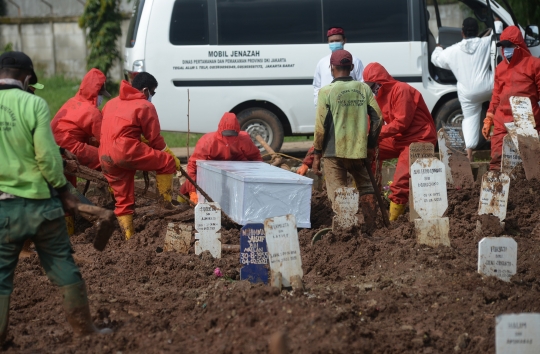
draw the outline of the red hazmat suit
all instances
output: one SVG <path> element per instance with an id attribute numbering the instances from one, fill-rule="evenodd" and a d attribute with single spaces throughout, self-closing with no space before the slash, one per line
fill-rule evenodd
<path id="1" fill-rule="evenodd" d="M 136 170 L 149 171 L 154 171 L 158 174 L 172 174 L 176 172 L 176 166 L 173 157 L 167 153 L 162 151 L 167 146 L 160 132 L 160 126 L 157 113 L 153 104 L 147 101 L 145 95 L 133 87 L 126 81 L 122 81 L 120 88 L 120 95 L 107 103 L 103 109 L 103 119 L 99 152 L 102 169 L 114 193 L 116 204 L 115 214 L 119 216 L 133 213 L 134 197 L 134 178 Z M 148 144 L 141 142 L 141 134 L 148 140 Z"/>
<path id="2" fill-rule="evenodd" d="M 436 144 L 437 140 L 436 130 L 432 116 L 423 99 L 422 95 L 414 88 L 406 83 L 399 82 L 390 75 L 383 66 L 377 63 L 371 63 L 365 67 L 363 74 L 365 82 L 377 83 L 381 85 L 377 94 L 376 99 L 381 109 L 385 123 L 379 136 L 379 159 L 381 164 L 384 159 L 398 158 L 394 179 L 390 187 L 391 193 L 389 199 L 396 204 L 407 204 L 409 197 L 409 144 L 417 142 L 427 142 Z"/>
<path id="3" fill-rule="evenodd" d="M 495 76 L 495 82 L 492 99 L 488 110 L 488 114 L 493 114 L 493 120 L 494 126 L 493 135 L 491 139 L 491 157 L 490 170 L 500 170 L 501 162 L 503 138 L 507 133 L 504 123 L 509 122 L 513 122 L 513 117 L 509 99 L 512 96 L 528 97 L 530 99 L 536 123 L 536 129 L 540 130 L 540 109 L 538 102 L 540 99 L 540 59 L 533 57 L 529 51 L 523 38 L 520 30 L 515 26 L 509 26 L 501 33 L 500 41 L 508 40 L 517 46 L 509 63 L 506 58 L 496 67 Z"/>
<path id="4" fill-rule="evenodd" d="M 99 169 L 100 165 L 98 152 L 98 148 L 89 144 L 90 139 L 95 138 L 99 143 L 102 120 L 102 116 L 97 106 L 97 98 L 100 91 L 106 80 L 106 76 L 98 69 L 91 69 L 84 77 L 81 83 L 78 93 L 64 104 L 56 114 L 51 123 L 51 127 L 56 141 L 59 146 L 75 154 L 81 164 L 93 169 Z M 72 176 L 67 176 L 71 183 L 76 187 L 76 177 Z"/>
<path id="5" fill-rule="evenodd" d="M 217 131 L 203 135 L 196 144 L 193 155 L 189 158 L 187 172 L 192 179 L 196 181 L 197 173 L 197 168 L 196 161 L 201 160 L 232 161 L 263 161 L 260 152 L 251 139 L 248 133 L 240 130 L 240 126 L 235 114 L 231 113 L 225 113 L 219 123 Z M 188 180 L 181 186 L 180 193 L 186 195 L 197 190 Z M 238 132 L 238 136 L 222 136 L 222 132 L 226 130 L 233 130 Z"/>

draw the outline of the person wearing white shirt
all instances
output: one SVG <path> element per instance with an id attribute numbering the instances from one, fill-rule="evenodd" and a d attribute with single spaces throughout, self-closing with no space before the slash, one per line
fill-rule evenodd
<path id="1" fill-rule="evenodd" d="M 330 65 L 330 61 L 331 53 L 330 53 L 319 61 L 316 68 L 313 81 L 314 93 L 314 103 L 317 107 L 318 93 L 321 88 L 331 83 L 334 79 L 331 74 Z M 338 50 L 343 49 L 346 42 L 346 37 L 343 28 L 339 27 L 331 27 L 327 32 L 328 41 L 331 52 Z M 363 82 L 363 71 L 364 67 L 361 61 L 357 58 L 353 56 L 354 70 L 349 74 L 354 80 Z"/>
<path id="2" fill-rule="evenodd" d="M 457 88 L 458 98 L 463 111 L 462 127 L 468 158 L 472 162 L 472 150 L 478 146 L 480 136 L 482 105 L 491 99 L 494 82 L 494 73 L 491 69 L 491 31 L 487 32 L 485 37 L 478 39 L 478 24 L 475 19 L 470 17 L 463 20 L 462 35 L 464 40 L 445 49 L 439 46 L 433 51 L 431 61 L 435 66 L 452 71 L 457 80 Z"/>

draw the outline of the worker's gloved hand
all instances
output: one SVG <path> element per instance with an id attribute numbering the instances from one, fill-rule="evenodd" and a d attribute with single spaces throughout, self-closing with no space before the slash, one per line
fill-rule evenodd
<path id="1" fill-rule="evenodd" d="M 141 141 L 142 142 L 148 145 L 149 144 L 149 140 L 147 140 L 142 134 L 140 139 Z"/>
<path id="2" fill-rule="evenodd" d="M 175 162 L 177 172 L 179 169 L 180 171 L 180 161 L 174 154 L 170 149 L 167 145 L 163 151 L 171 155 L 173 158 Z"/>
<path id="3" fill-rule="evenodd" d="M 197 192 L 190 192 L 189 195 L 190 199 L 193 203 L 198 204 L 198 197 Z"/>
<path id="4" fill-rule="evenodd" d="M 77 215 L 79 214 L 78 207 L 79 202 L 78 198 L 69 192 L 69 190 L 65 189 L 65 191 L 61 192 L 59 195 L 60 198 L 63 206 L 64 212 L 65 212 L 73 216 Z"/>
<path id="5" fill-rule="evenodd" d="M 64 170 L 69 173 L 74 173 L 78 172 L 79 166 L 78 162 L 74 160 L 66 160 L 65 163 Z"/>
<path id="6" fill-rule="evenodd" d="M 100 145 L 100 144 L 96 138 L 95 137 L 91 137 L 88 142 L 88 144 L 95 147 L 99 147 Z"/>
<path id="7" fill-rule="evenodd" d="M 484 120 L 484 125 L 482 129 L 482 135 L 483 135 L 485 139 L 489 141 L 491 138 L 490 134 L 491 130 L 491 128 L 493 125 L 493 114 L 491 113 L 487 113 L 486 117 Z"/>
<path id="8" fill-rule="evenodd" d="M 78 163 L 78 159 L 76 155 L 71 152 L 67 150 L 64 150 L 64 153 L 63 153 L 65 160 L 72 160 Z"/>
<path id="9" fill-rule="evenodd" d="M 305 176 L 309 168 L 308 165 L 304 164 L 302 164 L 298 169 L 296 173 L 300 175 Z"/>
<path id="10" fill-rule="evenodd" d="M 319 154 L 314 154 L 314 158 L 312 168 L 312 170 L 316 175 L 321 176 L 322 176 L 322 172 L 320 170 L 321 159 L 321 155 Z"/>

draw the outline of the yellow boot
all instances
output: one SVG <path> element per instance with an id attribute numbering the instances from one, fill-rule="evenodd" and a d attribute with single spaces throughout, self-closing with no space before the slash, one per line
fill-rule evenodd
<path id="1" fill-rule="evenodd" d="M 66 225 L 68 234 L 68 236 L 70 236 L 74 235 L 75 231 L 75 224 L 74 217 L 69 215 L 66 215 L 65 218 Z"/>
<path id="2" fill-rule="evenodd" d="M 128 215 L 117 216 L 118 221 L 123 232 L 126 240 L 129 240 L 134 234 L 135 233 L 133 223 L 133 215 L 131 214 L 126 214 Z"/>
<path id="3" fill-rule="evenodd" d="M 158 191 L 163 200 L 170 203 L 172 200 L 172 190 L 173 174 L 165 174 L 159 175 L 160 174 L 156 175 L 156 182 Z"/>
<path id="4" fill-rule="evenodd" d="M 389 220 L 392 221 L 398 220 L 396 219 L 405 212 L 405 204 L 397 204 L 393 202 L 390 202 L 389 216 Z"/>

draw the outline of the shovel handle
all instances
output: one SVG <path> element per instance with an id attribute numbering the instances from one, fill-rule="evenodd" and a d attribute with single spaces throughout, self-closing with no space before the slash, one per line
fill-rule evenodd
<path id="1" fill-rule="evenodd" d="M 378 191 L 377 184 L 374 177 L 372 170 L 367 161 L 367 159 L 364 159 L 363 162 L 371 181 L 373 187 L 375 192 L 375 195 L 377 199 L 382 215 L 383 221 L 386 227 L 389 228 L 390 224 L 388 216 L 385 208 L 384 207 L 382 198 L 380 192 Z"/>

